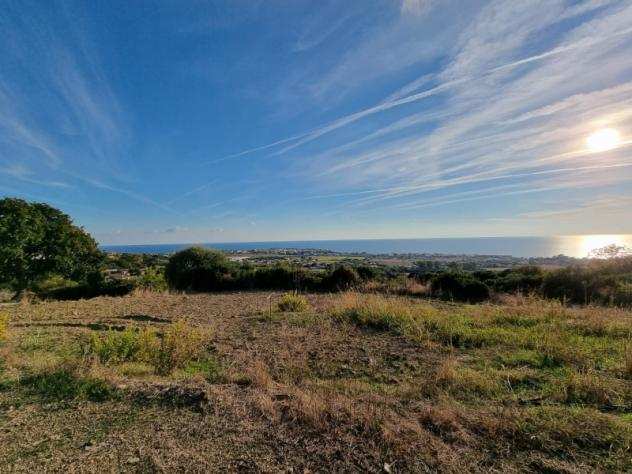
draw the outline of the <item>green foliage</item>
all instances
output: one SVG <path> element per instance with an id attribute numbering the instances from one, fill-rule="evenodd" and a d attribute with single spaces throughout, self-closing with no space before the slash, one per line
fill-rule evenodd
<path id="1" fill-rule="evenodd" d="M 332 290 L 342 291 L 343 290 L 347 290 L 356 286 L 360 283 L 360 278 L 357 272 L 353 268 L 343 265 L 334 269 L 330 275 L 326 278 L 326 285 Z"/>
<path id="2" fill-rule="evenodd" d="M 208 382 L 213 383 L 222 382 L 225 378 L 224 371 L 221 365 L 215 358 L 208 357 L 198 360 L 194 360 L 184 365 L 182 371 L 186 376 L 202 375 Z"/>
<path id="3" fill-rule="evenodd" d="M 92 401 L 104 401 L 111 398 L 116 394 L 116 390 L 103 380 L 90 377 L 82 377 L 75 374 L 73 370 L 66 368 L 59 368 L 52 371 L 39 373 L 27 376 L 20 381 L 20 385 L 26 388 L 34 394 L 50 399 L 61 400 L 84 399 Z"/>
<path id="4" fill-rule="evenodd" d="M 94 355 L 103 363 L 117 363 L 129 361 L 148 361 L 153 346 L 157 345 L 157 338 L 156 333 L 148 329 L 137 331 L 131 328 L 121 331 L 110 330 L 104 333 L 92 333 L 89 342 L 88 352 Z"/>
<path id="5" fill-rule="evenodd" d="M 76 281 L 84 281 L 89 273 L 100 266 L 104 256 L 98 249 L 96 241 L 82 229 L 74 225 L 67 215 L 52 207 L 42 203 L 30 203 L 20 199 L 5 198 L 0 201 L 0 281 L 9 284 L 14 290 L 19 292 L 30 287 L 35 283 L 53 274 Z"/>
<path id="6" fill-rule="evenodd" d="M 215 250 L 198 247 L 193 247 L 178 252 L 170 257 L 165 269 L 165 278 L 170 288 L 182 291 L 207 291 L 224 289 L 234 266 L 223 253 Z"/>
<path id="7" fill-rule="evenodd" d="M 431 290 L 433 295 L 446 299 L 458 301 L 466 301 L 472 303 L 480 302 L 489 298 L 490 294 L 489 288 L 482 282 L 474 278 L 471 274 L 452 272 L 446 272 L 440 274 L 433 279 L 431 285 Z"/>
<path id="8" fill-rule="evenodd" d="M 209 335 L 201 330 L 191 326 L 182 321 L 178 321 L 167 327 L 161 337 L 155 330 L 147 328 L 137 330 L 130 328 L 123 331 L 117 331 L 111 330 L 104 333 L 92 333 L 84 349 L 84 353 L 97 357 L 100 362 L 106 364 L 117 364 L 125 362 L 143 362 L 151 364 L 158 375 L 169 375 L 174 369 L 184 367 L 187 363 L 201 359 L 206 349 L 205 345 Z"/>
<path id="9" fill-rule="evenodd" d="M 67 286 L 52 289 L 38 294 L 45 299 L 64 300 L 75 300 L 91 298 L 99 296 L 123 296 L 129 294 L 136 287 L 134 281 L 108 281 L 96 286 L 94 286 L 88 283 L 82 284 L 71 283 Z"/>
<path id="10" fill-rule="evenodd" d="M 278 303 L 278 307 L 279 311 L 286 312 L 300 312 L 304 311 L 309 307 L 309 303 L 305 297 L 295 292 L 287 293 L 283 295 Z"/>
<path id="11" fill-rule="evenodd" d="M 165 332 L 159 346 L 155 352 L 154 361 L 156 372 L 161 375 L 165 375 L 171 373 L 174 369 L 183 367 L 186 363 L 200 359 L 206 349 L 205 345 L 208 335 L 196 328 L 189 326 L 183 321 L 177 321 L 169 326 Z"/>
<path id="12" fill-rule="evenodd" d="M 163 272 L 158 269 L 154 267 L 150 267 L 138 278 L 137 283 L 138 287 L 144 289 L 154 291 L 163 291 L 167 290 L 168 286 Z"/>

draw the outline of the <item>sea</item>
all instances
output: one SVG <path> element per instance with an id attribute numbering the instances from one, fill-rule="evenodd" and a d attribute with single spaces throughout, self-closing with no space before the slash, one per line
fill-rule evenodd
<path id="1" fill-rule="evenodd" d="M 230 251 L 272 249 L 317 249 L 348 253 L 387 254 L 438 254 L 461 255 L 507 255 L 515 257 L 552 257 L 562 255 L 579 258 L 588 257 L 592 251 L 611 245 L 632 248 L 632 234 L 577 235 L 542 237 L 495 237 L 449 238 L 386 239 L 287 241 L 203 243 L 191 244 L 102 245 L 102 249 L 106 251 L 128 253 L 168 254 L 195 245 Z"/>

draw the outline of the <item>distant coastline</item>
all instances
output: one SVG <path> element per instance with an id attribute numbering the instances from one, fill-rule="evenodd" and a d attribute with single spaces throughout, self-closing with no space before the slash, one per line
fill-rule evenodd
<path id="1" fill-rule="evenodd" d="M 614 234 L 608 235 L 566 236 L 548 237 L 498 237 L 452 238 L 397 239 L 318 240 L 308 241 L 227 242 L 214 243 L 115 245 L 102 245 L 101 248 L 106 251 L 124 253 L 137 253 L 168 254 L 190 246 L 197 245 L 233 252 L 272 249 L 306 249 L 328 251 L 339 253 L 381 255 L 404 254 L 427 254 L 509 256 L 520 258 L 565 256 L 577 258 L 587 257 L 590 251 L 607 245 L 614 244 L 632 247 L 632 234 Z"/>

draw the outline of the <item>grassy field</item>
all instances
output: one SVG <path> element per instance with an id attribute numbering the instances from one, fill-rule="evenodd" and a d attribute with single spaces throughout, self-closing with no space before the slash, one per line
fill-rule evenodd
<path id="1" fill-rule="evenodd" d="M 623 472 L 632 470 L 632 311 L 598 308 L 566 308 L 554 303 L 525 298 L 509 298 L 497 304 L 471 306 L 365 294 L 307 295 L 308 305 L 288 297 L 281 302 L 281 294 L 255 293 L 200 295 L 141 293 L 129 297 L 7 305 L 0 329 L 0 472 L 64 471 L 75 472 L 236 472 Z"/>

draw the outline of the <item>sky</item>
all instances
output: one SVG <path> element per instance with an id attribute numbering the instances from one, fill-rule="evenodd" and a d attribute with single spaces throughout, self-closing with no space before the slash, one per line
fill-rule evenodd
<path id="1" fill-rule="evenodd" d="M 504 236 L 632 233 L 632 3 L 628 0 L 290 0 L 46 0 L 0 0 L 0 194 L 48 203 L 63 210 L 104 244 L 170 243 L 381 238 Z M 595 150 L 588 137 L 604 128 L 618 135 L 618 146 Z"/>

